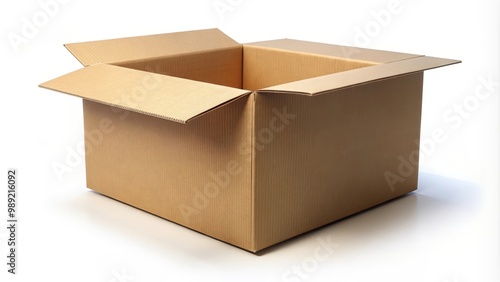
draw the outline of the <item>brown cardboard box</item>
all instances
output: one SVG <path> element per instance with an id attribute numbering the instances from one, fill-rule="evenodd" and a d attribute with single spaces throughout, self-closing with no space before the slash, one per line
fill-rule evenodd
<path id="1" fill-rule="evenodd" d="M 417 189 L 418 154 L 423 76 L 424 70 L 452 64 L 460 61 L 407 54 L 290 40 L 278 40 L 240 45 L 216 29 L 69 44 L 65 47 L 86 67 L 42 84 L 43 87 L 83 98 L 86 156 L 87 186 L 98 192 L 205 234 L 254 252 Z"/>

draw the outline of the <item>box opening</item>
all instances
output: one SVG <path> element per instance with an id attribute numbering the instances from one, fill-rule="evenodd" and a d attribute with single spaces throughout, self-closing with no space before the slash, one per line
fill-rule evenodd
<path id="1" fill-rule="evenodd" d="M 163 57 L 137 61 L 115 63 L 115 65 L 133 69 L 204 82 L 252 91 L 295 81 L 376 65 L 377 63 L 327 56 L 253 46 L 243 46 L 243 48 L 233 48 L 173 56 Z"/>

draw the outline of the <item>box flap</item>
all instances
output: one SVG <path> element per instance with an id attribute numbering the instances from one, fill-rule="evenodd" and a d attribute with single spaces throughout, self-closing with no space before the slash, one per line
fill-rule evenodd
<path id="1" fill-rule="evenodd" d="M 72 95 L 105 104 L 186 124 L 189 120 L 245 94 L 249 91 L 163 75 L 130 69 L 112 65 L 100 64 L 87 67 L 46 82 L 39 86 Z"/>
<path id="2" fill-rule="evenodd" d="M 113 63 L 144 60 L 150 58 L 178 55 L 221 49 L 240 47 L 241 45 L 217 29 L 202 30 L 162 34 L 95 41 L 78 43 L 65 44 L 65 47 L 85 66 L 101 63 Z"/>
<path id="3" fill-rule="evenodd" d="M 244 46 L 249 46 L 276 49 L 317 55 L 321 56 L 334 57 L 357 61 L 362 61 L 372 63 L 387 63 L 412 58 L 421 56 L 419 55 L 370 49 L 321 43 L 289 39 L 280 39 L 278 40 L 273 40 L 244 44 Z"/>
<path id="4" fill-rule="evenodd" d="M 389 78 L 397 76 L 426 70 L 453 64 L 460 63 L 460 61 L 456 60 L 422 56 L 415 58 L 361 68 L 332 74 L 293 82 L 270 87 L 257 91 L 259 93 L 274 93 L 295 94 L 313 96 L 322 94 L 370 82 Z"/>

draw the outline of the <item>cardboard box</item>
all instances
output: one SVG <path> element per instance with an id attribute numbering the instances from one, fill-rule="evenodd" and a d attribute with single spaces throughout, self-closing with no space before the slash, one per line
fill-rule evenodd
<path id="1" fill-rule="evenodd" d="M 402 195 L 417 188 L 418 160 L 423 74 L 425 70 L 460 62 L 458 61 L 408 54 L 331 45 L 286 39 L 240 45 L 216 29 L 205 30 L 70 44 L 64 45 L 85 67 L 40 85 L 43 87 L 83 98 L 86 156 L 87 186 L 100 193 L 241 248 L 254 252 Z"/>

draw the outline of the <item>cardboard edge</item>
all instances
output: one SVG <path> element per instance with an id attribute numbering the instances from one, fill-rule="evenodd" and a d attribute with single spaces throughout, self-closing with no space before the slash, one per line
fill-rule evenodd
<path id="1" fill-rule="evenodd" d="M 145 58 L 130 60 L 108 61 L 101 61 L 94 57 L 93 63 L 85 63 L 80 57 L 77 53 L 78 53 L 73 47 L 89 45 L 101 43 L 105 42 L 109 42 L 123 40 L 128 40 L 136 38 L 144 38 L 164 35 L 164 36 L 187 33 L 196 32 L 217 32 L 221 35 L 232 41 L 232 43 L 235 45 L 226 47 L 209 49 L 210 50 L 222 50 L 228 48 L 235 48 L 239 46 L 242 48 L 242 44 L 239 43 L 217 28 L 211 28 L 207 29 L 204 29 L 188 31 L 181 31 L 165 33 L 161 33 L 145 35 L 133 36 L 120 37 L 108 39 L 86 41 L 82 42 L 75 42 L 63 44 L 64 47 L 84 66 L 88 66 L 96 64 L 111 64 L 128 63 L 156 58 L 166 57 L 178 55 L 194 54 L 204 52 L 206 51 L 187 52 L 181 53 L 162 56 L 153 56 Z"/>
<path id="2" fill-rule="evenodd" d="M 251 91 L 244 93 L 232 99 L 231 99 L 219 104 L 218 105 L 203 112 L 188 119 L 184 122 L 181 123 L 186 124 L 198 118 L 200 118 L 205 115 L 211 112 L 219 109 L 234 102 L 247 96 L 252 94 L 254 92 L 249 92 Z"/>
<path id="3" fill-rule="evenodd" d="M 68 44 L 63 44 L 64 48 L 66 48 L 67 51 L 81 64 L 83 65 L 81 66 L 89 66 L 87 65 L 81 60 L 80 59 L 68 46 Z"/>
<path id="4" fill-rule="evenodd" d="M 369 212 L 383 207 L 393 202 L 398 200 L 409 196 L 416 192 L 419 189 L 416 187 L 410 190 L 406 190 L 403 192 L 393 197 L 378 202 L 372 206 L 364 209 L 361 209 L 349 215 L 339 217 L 330 222 L 324 224 L 307 231 L 301 233 L 288 238 L 276 243 L 261 248 L 256 251 L 251 251 L 258 256 L 262 256 L 272 252 L 296 240 L 299 240 L 305 236 L 308 236 L 308 234 L 313 234 L 318 231 L 341 223 L 345 221 L 348 221 Z"/>
<path id="5" fill-rule="evenodd" d="M 255 226 L 256 226 L 255 222 L 256 218 L 255 213 L 256 212 L 255 205 L 255 162 L 256 151 L 252 149 L 251 154 L 250 167 L 251 165 L 251 178 L 250 176 L 251 181 L 250 185 L 251 193 L 251 240 L 252 252 L 258 252 L 257 245 L 256 231 Z M 250 138 L 251 146 L 250 148 L 255 148 L 255 141 L 256 135 L 255 130 L 256 102 L 257 96 L 255 92 L 252 92 L 250 97 L 252 105 L 251 122 Z"/>
<path id="6" fill-rule="evenodd" d="M 224 86 L 216 85 L 218 87 L 230 88 L 236 91 L 241 91 L 241 93 L 232 98 L 226 100 L 216 105 L 186 119 L 180 119 L 150 112 L 139 109 L 118 104 L 112 103 L 97 99 L 87 97 L 83 97 L 79 95 L 48 85 L 48 84 L 53 82 L 66 76 L 83 70 L 87 70 L 91 68 L 98 67 L 108 67 L 126 69 L 135 72 L 152 74 L 149 72 L 136 70 L 108 64 L 100 64 L 87 67 L 85 67 L 53 79 L 42 83 L 38 85 L 39 87 L 50 90 L 55 91 L 76 97 L 125 110 L 130 111 L 163 119 L 183 124 L 186 124 L 191 121 L 202 116 L 211 111 L 215 110 L 236 100 L 240 98 L 248 95 L 252 93 L 251 91 Z M 190 80 L 166 75 L 158 74 L 154 74 L 161 76 L 170 78 L 178 80 Z M 213 85 L 214 84 L 203 82 L 197 81 L 191 80 L 197 83 L 209 85 Z"/>
<path id="7" fill-rule="evenodd" d="M 46 86 L 42 82 L 39 86 L 39 87 L 50 90 L 59 92 L 68 95 L 86 100 L 113 107 L 125 110 L 142 114 L 150 116 L 167 120 L 183 124 L 186 124 L 188 120 L 184 121 L 184 120 L 177 119 L 169 117 L 156 114 L 150 113 L 129 107 L 127 107 L 110 103 L 104 102 L 96 99 L 88 98 L 83 98 L 77 95 L 70 93 L 66 91 L 56 90 Z M 204 113 L 200 114 L 201 115 Z M 197 116 L 193 117 L 194 118 Z"/>
<path id="8" fill-rule="evenodd" d="M 420 56 L 422 57 L 413 58 L 416 59 L 420 58 L 431 59 L 439 59 L 444 61 L 445 60 L 449 62 L 442 64 L 433 66 L 425 67 L 421 69 L 417 69 L 399 74 L 394 75 L 371 80 L 358 83 L 358 84 L 351 85 L 346 87 L 335 89 L 333 89 L 333 91 L 341 90 L 352 87 L 366 84 L 368 83 L 380 81 L 393 78 L 425 71 L 447 66 L 461 63 L 461 61 L 459 60 L 455 60 L 438 58 L 425 56 Z M 332 90 L 326 90 L 320 92 L 314 93 L 310 96 L 322 95 L 331 92 Z M 407 60 L 396 61 L 395 63 L 405 61 Z M 412 59 L 407 59 L 410 60 L 414 60 Z"/>
<path id="9" fill-rule="evenodd" d="M 382 64 L 321 76 L 279 85 L 266 88 L 256 91 L 260 94 L 284 94 L 293 95 L 316 96 L 365 84 L 423 71 L 456 64 L 461 63 L 460 60 L 447 59 L 427 56 L 420 56 L 418 57 Z M 322 84 L 332 86 L 324 89 L 315 89 L 310 87 L 308 89 L 307 84 L 311 85 Z M 345 83 L 350 80 L 353 82 Z M 295 88 L 299 90 L 290 90 Z"/>
<path id="10" fill-rule="evenodd" d="M 180 222 L 151 212 L 145 209 L 131 204 L 126 201 L 119 199 L 118 198 L 99 191 L 92 188 L 87 188 L 89 192 L 94 193 L 98 195 L 123 204 L 129 207 L 153 216 L 160 219 L 165 220 L 169 222 L 174 224 L 179 227 L 188 229 L 188 230 L 196 232 L 196 233 L 210 238 L 227 245 L 232 246 L 247 252 L 254 255 L 258 255 L 261 250 L 252 248 L 248 248 L 228 242 L 224 240 L 196 229 Z"/>
<path id="11" fill-rule="evenodd" d="M 238 49 L 242 50 L 242 46 L 240 45 L 241 46 L 236 46 L 217 48 L 206 50 L 194 52 L 184 53 L 180 53 L 171 55 L 159 56 L 155 57 L 147 58 L 132 60 L 128 60 L 116 62 L 104 63 L 110 65 L 121 66 L 125 64 L 138 63 L 153 60 L 160 60 L 170 58 L 176 58 L 193 55 L 197 55 L 201 54 L 214 52 L 221 51 L 237 50 Z"/>
<path id="12" fill-rule="evenodd" d="M 50 90 L 59 92 L 75 97 L 80 98 L 83 100 L 93 101 L 94 102 L 121 109 L 146 115 L 166 120 L 183 124 L 186 124 L 209 113 L 209 112 L 214 111 L 250 94 L 252 92 L 248 92 L 241 95 L 232 99 L 228 100 L 223 103 L 219 104 L 218 105 L 188 119 L 184 120 L 174 118 L 156 114 L 136 109 L 119 105 L 104 102 L 96 99 L 84 98 L 70 93 L 52 89 L 48 87 L 46 87 L 42 84 L 40 84 L 39 87 Z"/>
<path id="13" fill-rule="evenodd" d="M 332 56 L 323 54 L 294 50 L 284 49 L 276 47 L 268 47 L 264 46 L 247 44 L 242 44 L 243 48 L 248 47 L 257 49 L 268 50 L 277 51 L 287 53 L 302 55 L 328 59 L 335 59 L 353 62 L 364 64 L 376 65 L 381 63 L 366 60 L 362 60 L 344 57 L 336 56 Z M 338 46 L 336 45 L 331 45 L 334 46 Z M 308 41 L 303 41 L 306 42 Z"/>
<path id="14" fill-rule="evenodd" d="M 336 44 L 325 43 L 285 38 L 281 39 L 269 40 L 242 44 L 243 46 L 256 47 L 282 51 L 289 51 L 294 53 L 307 54 L 314 54 L 325 57 L 331 58 L 335 58 L 363 63 L 376 64 L 383 64 L 422 56 L 423 55 L 375 49 L 371 49 L 351 46 Z M 359 59 L 353 58 L 352 54 L 356 54 L 359 53 L 371 53 L 373 58 Z M 341 49 L 341 55 L 326 54 L 330 52 L 327 52 L 322 51 L 318 49 L 326 49 L 328 48 Z M 302 47 L 292 46 L 295 44 L 302 44 Z M 380 56 L 385 57 L 385 60 L 380 60 Z"/>

